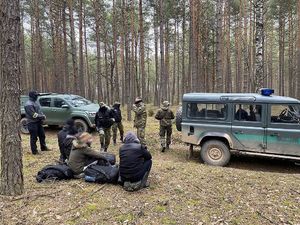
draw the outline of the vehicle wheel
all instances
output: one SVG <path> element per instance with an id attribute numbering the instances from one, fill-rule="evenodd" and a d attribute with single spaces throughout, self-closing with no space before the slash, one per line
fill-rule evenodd
<path id="1" fill-rule="evenodd" d="M 76 129 L 77 127 L 78 132 L 88 132 L 89 128 L 86 122 L 82 119 L 75 119 L 74 121 Z"/>
<path id="2" fill-rule="evenodd" d="M 200 152 L 201 158 L 205 163 L 214 166 L 223 166 L 227 165 L 230 159 L 231 155 L 231 154 L 228 147 L 224 142 L 216 140 L 211 140 L 206 142 L 205 142 L 202 147 Z"/>
<path id="3" fill-rule="evenodd" d="M 179 107 L 176 113 L 176 119 L 175 121 L 177 130 L 180 131 L 182 130 L 182 125 L 181 127 L 182 119 L 182 107 L 183 106 Z"/>
<path id="4" fill-rule="evenodd" d="M 21 133 L 25 134 L 29 134 L 29 131 L 27 125 L 27 120 L 24 116 L 20 121 L 20 123 L 21 129 L 20 127 Z"/>

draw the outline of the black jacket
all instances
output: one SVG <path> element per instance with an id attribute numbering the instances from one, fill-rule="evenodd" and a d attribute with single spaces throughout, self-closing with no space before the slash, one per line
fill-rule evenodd
<path id="1" fill-rule="evenodd" d="M 68 159 L 69 157 L 72 146 L 72 141 L 76 138 L 73 135 L 77 133 L 77 131 L 75 127 L 72 127 L 68 125 L 65 125 L 62 130 L 58 132 L 57 136 L 58 140 L 58 143 L 61 155 L 63 158 L 63 160 Z"/>
<path id="2" fill-rule="evenodd" d="M 27 120 L 27 123 L 33 123 L 40 122 L 45 119 L 45 115 L 42 113 L 40 105 L 35 101 L 30 98 L 26 103 L 24 107 L 25 111 L 25 115 Z"/>
<path id="3" fill-rule="evenodd" d="M 113 109 L 114 118 L 116 123 L 118 123 L 122 121 L 122 116 L 120 108 L 120 106 L 115 106 L 114 104 L 112 111 Z"/>
<path id="4" fill-rule="evenodd" d="M 129 179 L 136 177 L 139 173 L 140 171 L 143 167 L 144 162 L 147 160 L 151 160 L 152 158 L 151 154 L 150 153 L 146 148 L 146 147 L 140 144 L 139 141 L 133 133 L 130 133 L 130 135 L 127 134 L 124 141 L 125 143 L 126 144 L 122 145 L 119 151 L 120 163 L 120 175 L 122 178 Z"/>
<path id="5" fill-rule="evenodd" d="M 114 122 L 114 115 L 112 111 L 109 107 L 105 106 L 98 109 L 100 110 L 96 113 L 95 120 L 96 126 L 98 129 L 101 128 L 108 128 L 112 126 Z"/>

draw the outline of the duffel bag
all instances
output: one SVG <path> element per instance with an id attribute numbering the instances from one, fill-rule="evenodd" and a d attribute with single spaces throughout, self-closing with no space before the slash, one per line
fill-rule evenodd
<path id="1" fill-rule="evenodd" d="M 102 154 L 108 162 L 112 165 L 115 165 L 116 163 L 116 158 L 115 154 L 106 152 L 101 152 L 101 156 Z"/>
<path id="2" fill-rule="evenodd" d="M 74 178 L 74 174 L 70 167 L 68 165 L 64 164 L 60 164 L 58 165 L 49 165 L 45 167 L 40 171 L 37 174 L 36 179 L 39 183 L 43 181 L 50 180 L 66 180 Z"/>
<path id="3" fill-rule="evenodd" d="M 119 175 L 119 167 L 115 165 L 110 165 L 108 162 L 108 165 L 103 166 L 105 165 L 92 164 L 88 166 L 84 169 L 85 179 L 86 182 L 101 183 L 117 183 Z"/>

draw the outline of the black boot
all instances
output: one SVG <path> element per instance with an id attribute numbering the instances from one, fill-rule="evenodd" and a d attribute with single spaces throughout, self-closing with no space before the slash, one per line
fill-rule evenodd
<path id="1" fill-rule="evenodd" d="M 123 143 L 124 143 L 123 136 L 122 134 L 120 137 L 120 141 Z"/>
<path id="2" fill-rule="evenodd" d="M 170 147 L 168 143 L 166 146 L 166 149 L 169 149 Z"/>
<path id="3" fill-rule="evenodd" d="M 113 143 L 115 146 L 116 144 L 116 140 L 114 138 Z"/>

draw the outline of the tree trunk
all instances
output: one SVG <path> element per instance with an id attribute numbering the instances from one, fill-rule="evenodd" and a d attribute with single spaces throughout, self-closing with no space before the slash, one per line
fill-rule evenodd
<path id="1" fill-rule="evenodd" d="M 140 42 L 140 56 L 141 66 L 140 70 L 141 76 L 141 90 L 142 90 L 141 94 L 142 98 L 145 98 L 146 96 L 146 75 L 145 68 L 145 64 L 144 41 L 144 35 L 143 18 L 143 7 L 142 0 L 139 0 L 139 24 Z"/>
<path id="2" fill-rule="evenodd" d="M 264 0 L 255 0 L 254 6 L 255 14 L 255 21 L 256 25 L 255 34 L 255 71 L 254 84 L 253 91 L 257 92 L 263 85 L 263 79 L 264 81 L 263 73 L 264 75 L 263 68 L 263 51 L 264 45 L 263 47 L 264 39 L 264 27 L 263 14 L 263 10 Z"/>
<path id="3" fill-rule="evenodd" d="M 222 92 L 223 90 L 223 73 L 222 69 L 223 65 L 222 58 L 222 44 L 223 46 L 222 37 L 222 27 L 223 7 L 223 0 L 218 0 L 216 4 L 216 91 L 218 92 Z"/>
<path id="4" fill-rule="evenodd" d="M 20 6 L 19 0 L 0 0 L 0 31 L 0 67 L 1 89 L 1 127 L 0 125 L 1 142 L 0 146 L 1 150 L 1 162 L 0 193 L 3 195 L 19 195 L 23 193 L 24 185 L 23 179 L 22 150 L 20 130 L 19 124 L 21 116 L 20 113 L 20 80 L 21 76 L 20 63 L 20 56 L 21 52 L 20 45 Z"/>

